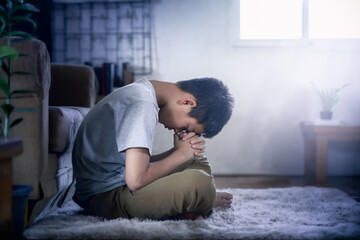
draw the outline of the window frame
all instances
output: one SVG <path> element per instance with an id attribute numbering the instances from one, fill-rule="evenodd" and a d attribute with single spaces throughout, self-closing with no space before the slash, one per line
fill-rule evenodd
<path id="1" fill-rule="evenodd" d="M 309 0 L 303 0 L 302 11 L 303 9 L 302 18 L 302 39 L 260 39 L 248 40 L 240 39 L 240 17 L 239 19 L 240 11 L 240 0 L 232 0 L 233 5 L 231 9 L 230 17 L 232 41 L 233 47 L 308 47 L 315 46 L 315 47 L 328 49 L 329 48 L 338 48 L 352 50 L 360 50 L 360 39 L 345 39 L 347 38 L 339 39 L 309 39 Z"/>

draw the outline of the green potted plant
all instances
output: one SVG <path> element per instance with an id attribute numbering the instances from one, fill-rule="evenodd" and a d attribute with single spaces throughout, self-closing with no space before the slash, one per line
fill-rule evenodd
<path id="1" fill-rule="evenodd" d="M 320 118 L 324 120 L 328 120 L 332 119 L 332 108 L 337 104 L 339 100 L 339 95 L 338 97 L 339 92 L 349 85 L 348 83 L 339 88 L 324 89 L 324 90 L 319 89 L 317 85 L 313 82 L 312 81 L 312 86 L 315 93 L 320 99 L 322 107 L 322 111 L 320 113 Z"/>
<path id="2" fill-rule="evenodd" d="M 34 94 L 34 91 L 20 90 L 12 90 L 12 86 L 11 81 L 13 76 L 17 74 L 32 74 L 25 72 L 13 72 L 11 66 L 13 61 L 15 61 L 20 57 L 26 57 L 26 55 L 19 53 L 16 49 L 12 47 L 12 44 L 16 42 L 23 41 L 33 38 L 29 33 L 22 31 L 13 31 L 13 27 L 22 22 L 28 22 L 32 24 L 34 28 L 36 28 L 36 24 L 31 18 L 32 13 L 40 11 L 34 6 L 21 0 L 7 0 L 6 6 L 0 6 L 0 21 L 1 25 L 0 30 L 0 38 L 7 37 L 7 45 L 0 46 L 0 62 L 1 68 L 4 74 L 0 74 L 0 88 L 5 96 L 5 103 L 1 103 L 1 109 L 3 113 L 3 119 L 0 118 L 0 122 L 1 126 L 0 131 L 0 139 L 9 139 L 9 133 L 10 129 L 20 123 L 23 119 L 21 118 L 11 119 L 11 114 L 15 111 L 33 111 L 32 109 L 16 108 L 11 104 L 12 96 L 18 94 Z M 6 78 L 2 78 L 5 74 Z"/>
<path id="3" fill-rule="evenodd" d="M 12 103 L 12 97 L 17 94 L 37 94 L 33 91 L 23 90 L 19 89 L 15 90 L 12 89 L 12 76 L 19 74 L 31 74 L 33 73 L 17 71 L 18 72 L 12 71 L 12 63 L 21 57 L 26 57 L 26 54 L 20 53 L 12 46 L 16 42 L 29 40 L 33 37 L 28 33 L 23 31 L 14 31 L 14 26 L 24 22 L 28 22 L 36 29 L 36 23 L 31 19 L 32 13 L 40 11 L 30 3 L 26 3 L 22 0 L 7 0 L 5 6 L 0 5 L 0 38 L 6 38 L 6 44 L 0 46 L 0 64 L 1 68 L 0 73 L 0 83 L 1 101 L 0 105 L 2 113 L 0 116 L 0 149 L 3 151 L 9 151 L 15 147 L 20 148 L 21 151 L 17 150 L 11 157 L 21 153 L 22 152 L 22 139 L 10 139 L 9 131 L 12 128 L 21 122 L 24 118 L 18 118 L 12 119 L 12 113 L 16 111 L 37 111 L 33 109 L 23 108 L 16 108 Z M 14 185 L 12 194 L 13 204 L 13 234 L 9 233 L 15 239 L 22 239 L 22 235 L 25 218 L 25 208 L 29 195 L 32 190 L 32 186 L 28 185 Z M 12 172 L 12 166 L 7 169 L 3 171 Z"/>

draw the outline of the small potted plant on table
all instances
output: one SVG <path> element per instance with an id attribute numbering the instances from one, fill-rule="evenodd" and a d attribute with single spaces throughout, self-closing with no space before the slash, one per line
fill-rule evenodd
<path id="1" fill-rule="evenodd" d="M 322 90 L 321 91 L 313 81 L 312 83 L 313 89 L 320 99 L 322 107 L 322 111 L 320 111 L 320 118 L 323 120 L 331 120 L 333 115 L 332 108 L 337 104 L 339 100 L 339 95 L 338 97 L 339 92 L 349 85 L 348 83 L 339 88 L 334 88 Z"/>

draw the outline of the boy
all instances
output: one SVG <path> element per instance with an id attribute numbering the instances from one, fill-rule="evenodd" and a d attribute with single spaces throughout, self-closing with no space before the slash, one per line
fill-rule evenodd
<path id="1" fill-rule="evenodd" d="M 217 193 L 209 164 L 207 160 L 203 155 L 205 148 L 205 142 L 204 137 L 210 138 L 219 133 L 231 116 L 233 104 L 233 99 L 229 93 L 227 88 L 221 81 L 211 78 L 193 79 L 176 83 L 162 82 L 143 78 L 113 92 L 97 103 L 84 119 L 78 131 L 73 150 L 73 166 L 76 183 L 76 189 L 74 199 L 81 207 L 95 215 L 111 218 L 123 217 L 127 218 L 174 219 L 202 219 L 210 214 L 214 206 L 230 207 L 232 195 L 224 192 Z M 168 151 L 155 156 L 151 155 L 153 140 L 156 126 L 159 121 L 167 128 L 174 131 L 174 147 Z"/>

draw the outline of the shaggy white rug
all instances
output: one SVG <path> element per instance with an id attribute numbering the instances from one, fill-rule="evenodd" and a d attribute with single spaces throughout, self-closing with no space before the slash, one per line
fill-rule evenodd
<path id="1" fill-rule="evenodd" d="M 233 204 L 230 209 L 216 209 L 207 220 L 191 221 L 186 220 L 176 221 L 172 220 L 158 221 L 131 219 L 122 219 L 108 220 L 98 217 L 90 216 L 72 201 L 67 203 L 55 212 L 30 227 L 24 232 L 24 236 L 29 239 L 360 239 L 360 204 L 341 191 L 336 189 L 309 187 L 294 187 L 290 188 L 252 189 L 225 189 L 234 195 Z"/>

